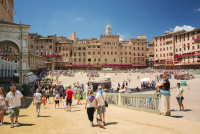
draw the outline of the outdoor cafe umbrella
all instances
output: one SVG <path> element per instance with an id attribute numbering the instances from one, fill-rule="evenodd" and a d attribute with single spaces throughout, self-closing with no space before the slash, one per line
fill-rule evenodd
<path id="1" fill-rule="evenodd" d="M 34 73 L 30 72 L 28 74 L 29 82 L 33 82 L 37 80 L 38 80 L 38 78 Z M 15 78 L 16 77 L 19 77 L 19 73 L 14 73 Z"/>
<path id="2" fill-rule="evenodd" d="M 150 81 L 150 78 L 144 78 L 139 81 L 143 82 Z"/>

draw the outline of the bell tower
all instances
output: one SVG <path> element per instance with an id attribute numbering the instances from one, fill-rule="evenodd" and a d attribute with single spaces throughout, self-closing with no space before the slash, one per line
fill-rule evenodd
<path id="1" fill-rule="evenodd" d="M 108 24 L 106 27 L 106 35 L 112 35 L 112 27 Z"/>

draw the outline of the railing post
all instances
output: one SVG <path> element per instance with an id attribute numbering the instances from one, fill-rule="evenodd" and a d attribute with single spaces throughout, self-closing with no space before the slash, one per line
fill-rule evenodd
<path id="1" fill-rule="evenodd" d="M 122 94 L 118 93 L 118 106 L 121 106 L 121 101 L 122 103 L 121 99 L 121 95 Z"/>
<path id="2" fill-rule="evenodd" d="M 162 93 L 161 98 L 161 106 L 160 113 L 161 115 L 170 116 L 171 115 L 170 110 L 170 95 L 163 95 Z"/>

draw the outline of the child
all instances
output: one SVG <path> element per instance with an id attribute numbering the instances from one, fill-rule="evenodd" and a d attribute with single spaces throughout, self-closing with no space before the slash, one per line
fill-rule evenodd
<path id="1" fill-rule="evenodd" d="M 67 106 L 66 107 L 67 102 L 66 99 L 63 104 L 64 105 L 64 109 L 66 112 Z"/>
<path id="2" fill-rule="evenodd" d="M 79 90 L 76 97 L 77 99 L 77 105 L 81 104 L 80 101 L 81 96 Z"/>
<path id="3" fill-rule="evenodd" d="M 45 109 L 46 101 L 47 101 L 45 96 L 42 96 L 42 101 L 44 109 Z"/>
<path id="4" fill-rule="evenodd" d="M 59 104 L 60 96 L 58 92 L 55 96 L 55 107 L 56 109 L 56 104 L 58 104 L 58 108 L 59 108 Z"/>

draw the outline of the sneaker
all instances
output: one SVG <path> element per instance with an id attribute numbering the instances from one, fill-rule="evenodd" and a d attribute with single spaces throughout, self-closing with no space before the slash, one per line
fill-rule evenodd
<path id="1" fill-rule="evenodd" d="M 92 127 L 94 126 L 90 124 L 91 125 L 89 125 L 91 129 Z"/>
<path id="2" fill-rule="evenodd" d="M 16 126 L 17 125 L 20 125 L 18 121 L 15 121 Z"/>
<path id="3" fill-rule="evenodd" d="M 0 126 L 4 125 L 2 124 L 4 123 L 0 122 Z"/>
<path id="4" fill-rule="evenodd" d="M 14 124 L 11 124 L 11 128 L 14 128 Z"/>

